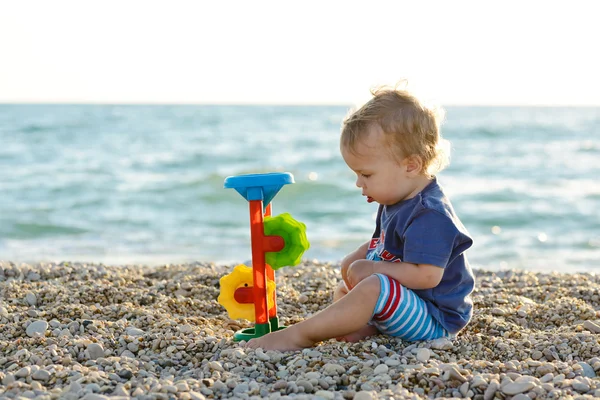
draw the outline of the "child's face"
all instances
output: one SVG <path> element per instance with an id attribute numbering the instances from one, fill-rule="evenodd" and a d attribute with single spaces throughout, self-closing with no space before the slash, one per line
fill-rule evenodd
<path id="1" fill-rule="evenodd" d="M 357 174 L 356 186 L 362 189 L 362 195 L 367 197 L 368 203 L 373 201 L 385 205 L 391 205 L 412 197 L 418 193 L 417 187 L 418 183 L 416 178 L 419 171 L 415 172 L 408 158 L 399 161 L 390 154 L 390 149 L 383 139 L 383 134 L 379 128 L 373 128 L 365 138 L 358 145 L 353 153 L 349 149 L 342 147 L 341 152 L 346 164 Z"/>

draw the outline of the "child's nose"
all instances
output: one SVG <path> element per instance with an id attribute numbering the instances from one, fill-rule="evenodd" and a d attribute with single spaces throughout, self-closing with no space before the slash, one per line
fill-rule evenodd
<path id="1" fill-rule="evenodd" d="M 358 188 L 361 188 L 362 186 L 362 182 L 360 177 L 357 177 L 356 181 L 355 183 Z"/>

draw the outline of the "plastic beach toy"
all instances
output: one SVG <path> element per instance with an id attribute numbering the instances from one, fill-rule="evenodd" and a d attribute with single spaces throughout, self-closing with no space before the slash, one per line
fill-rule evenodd
<path id="1" fill-rule="evenodd" d="M 234 189 L 249 202 L 252 260 L 252 268 L 241 265 L 236 266 L 233 272 L 221 278 L 221 292 L 217 301 L 224 306 L 232 319 L 243 318 L 256 322 L 254 328 L 242 329 L 234 334 L 234 340 L 248 340 L 284 328 L 278 322 L 274 270 L 287 266 L 293 266 L 300 263 L 302 255 L 310 247 L 306 235 L 306 226 L 287 213 L 272 217 L 271 212 L 273 199 L 284 185 L 295 183 L 291 173 L 268 173 L 231 176 L 225 179 L 224 187 Z"/>
<path id="2" fill-rule="evenodd" d="M 285 245 L 283 249 L 277 252 L 268 252 L 266 255 L 266 261 L 274 270 L 287 266 L 294 266 L 300 264 L 302 255 L 310 246 L 306 234 L 306 225 L 296 220 L 288 213 L 284 213 L 274 217 L 264 217 L 264 227 L 265 235 L 272 236 L 279 236 L 283 238 Z"/>
<path id="3" fill-rule="evenodd" d="M 250 321 L 255 321 L 253 296 L 252 293 L 252 268 L 243 264 L 235 266 L 233 272 L 221 278 L 220 283 L 221 291 L 217 301 L 225 307 L 231 319 L 246 319 Z M 267 286 L 267 296 L 269 309 L 274 307 L 275 283 L 268 279 Z"/>

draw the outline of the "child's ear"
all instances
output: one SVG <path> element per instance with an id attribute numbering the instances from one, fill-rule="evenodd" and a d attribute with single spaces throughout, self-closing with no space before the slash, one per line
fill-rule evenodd
<path id="1" fill-rule="evenodd" d="M 413 154 L 407 157 L 406 156 L 405 162 L 406 172 L 411 175 L 415 175 L 415 176 L 420 174 L 423 168 L 423 163 L 421 157 Z"/>

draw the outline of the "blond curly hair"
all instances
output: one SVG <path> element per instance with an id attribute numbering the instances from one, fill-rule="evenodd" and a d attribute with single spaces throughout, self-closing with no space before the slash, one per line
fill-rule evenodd
<path id="1" fill-rule="evenodd" d="M 357 110 L 351 111 L 342 124 L 340 146 L 354 152 L 357 144 L 368 135 L 372 126 L 378 126 L 383 132 L 391 154 L 400 161 L 406 157 L 414 155 L 419 156 L 423 164 L 423 173 L 431 177 L 446 167 L 449 163 L 449 142 L 442 138 L 440 131 L 440 126 L 444 117 L 444 109 L 437 107 L 427 106 L 412 93 L 406 89 L 406 82 L 402 81 L 394 87 L 384 86 L 371 90 L 372 98 L 365 104 Z"/>

